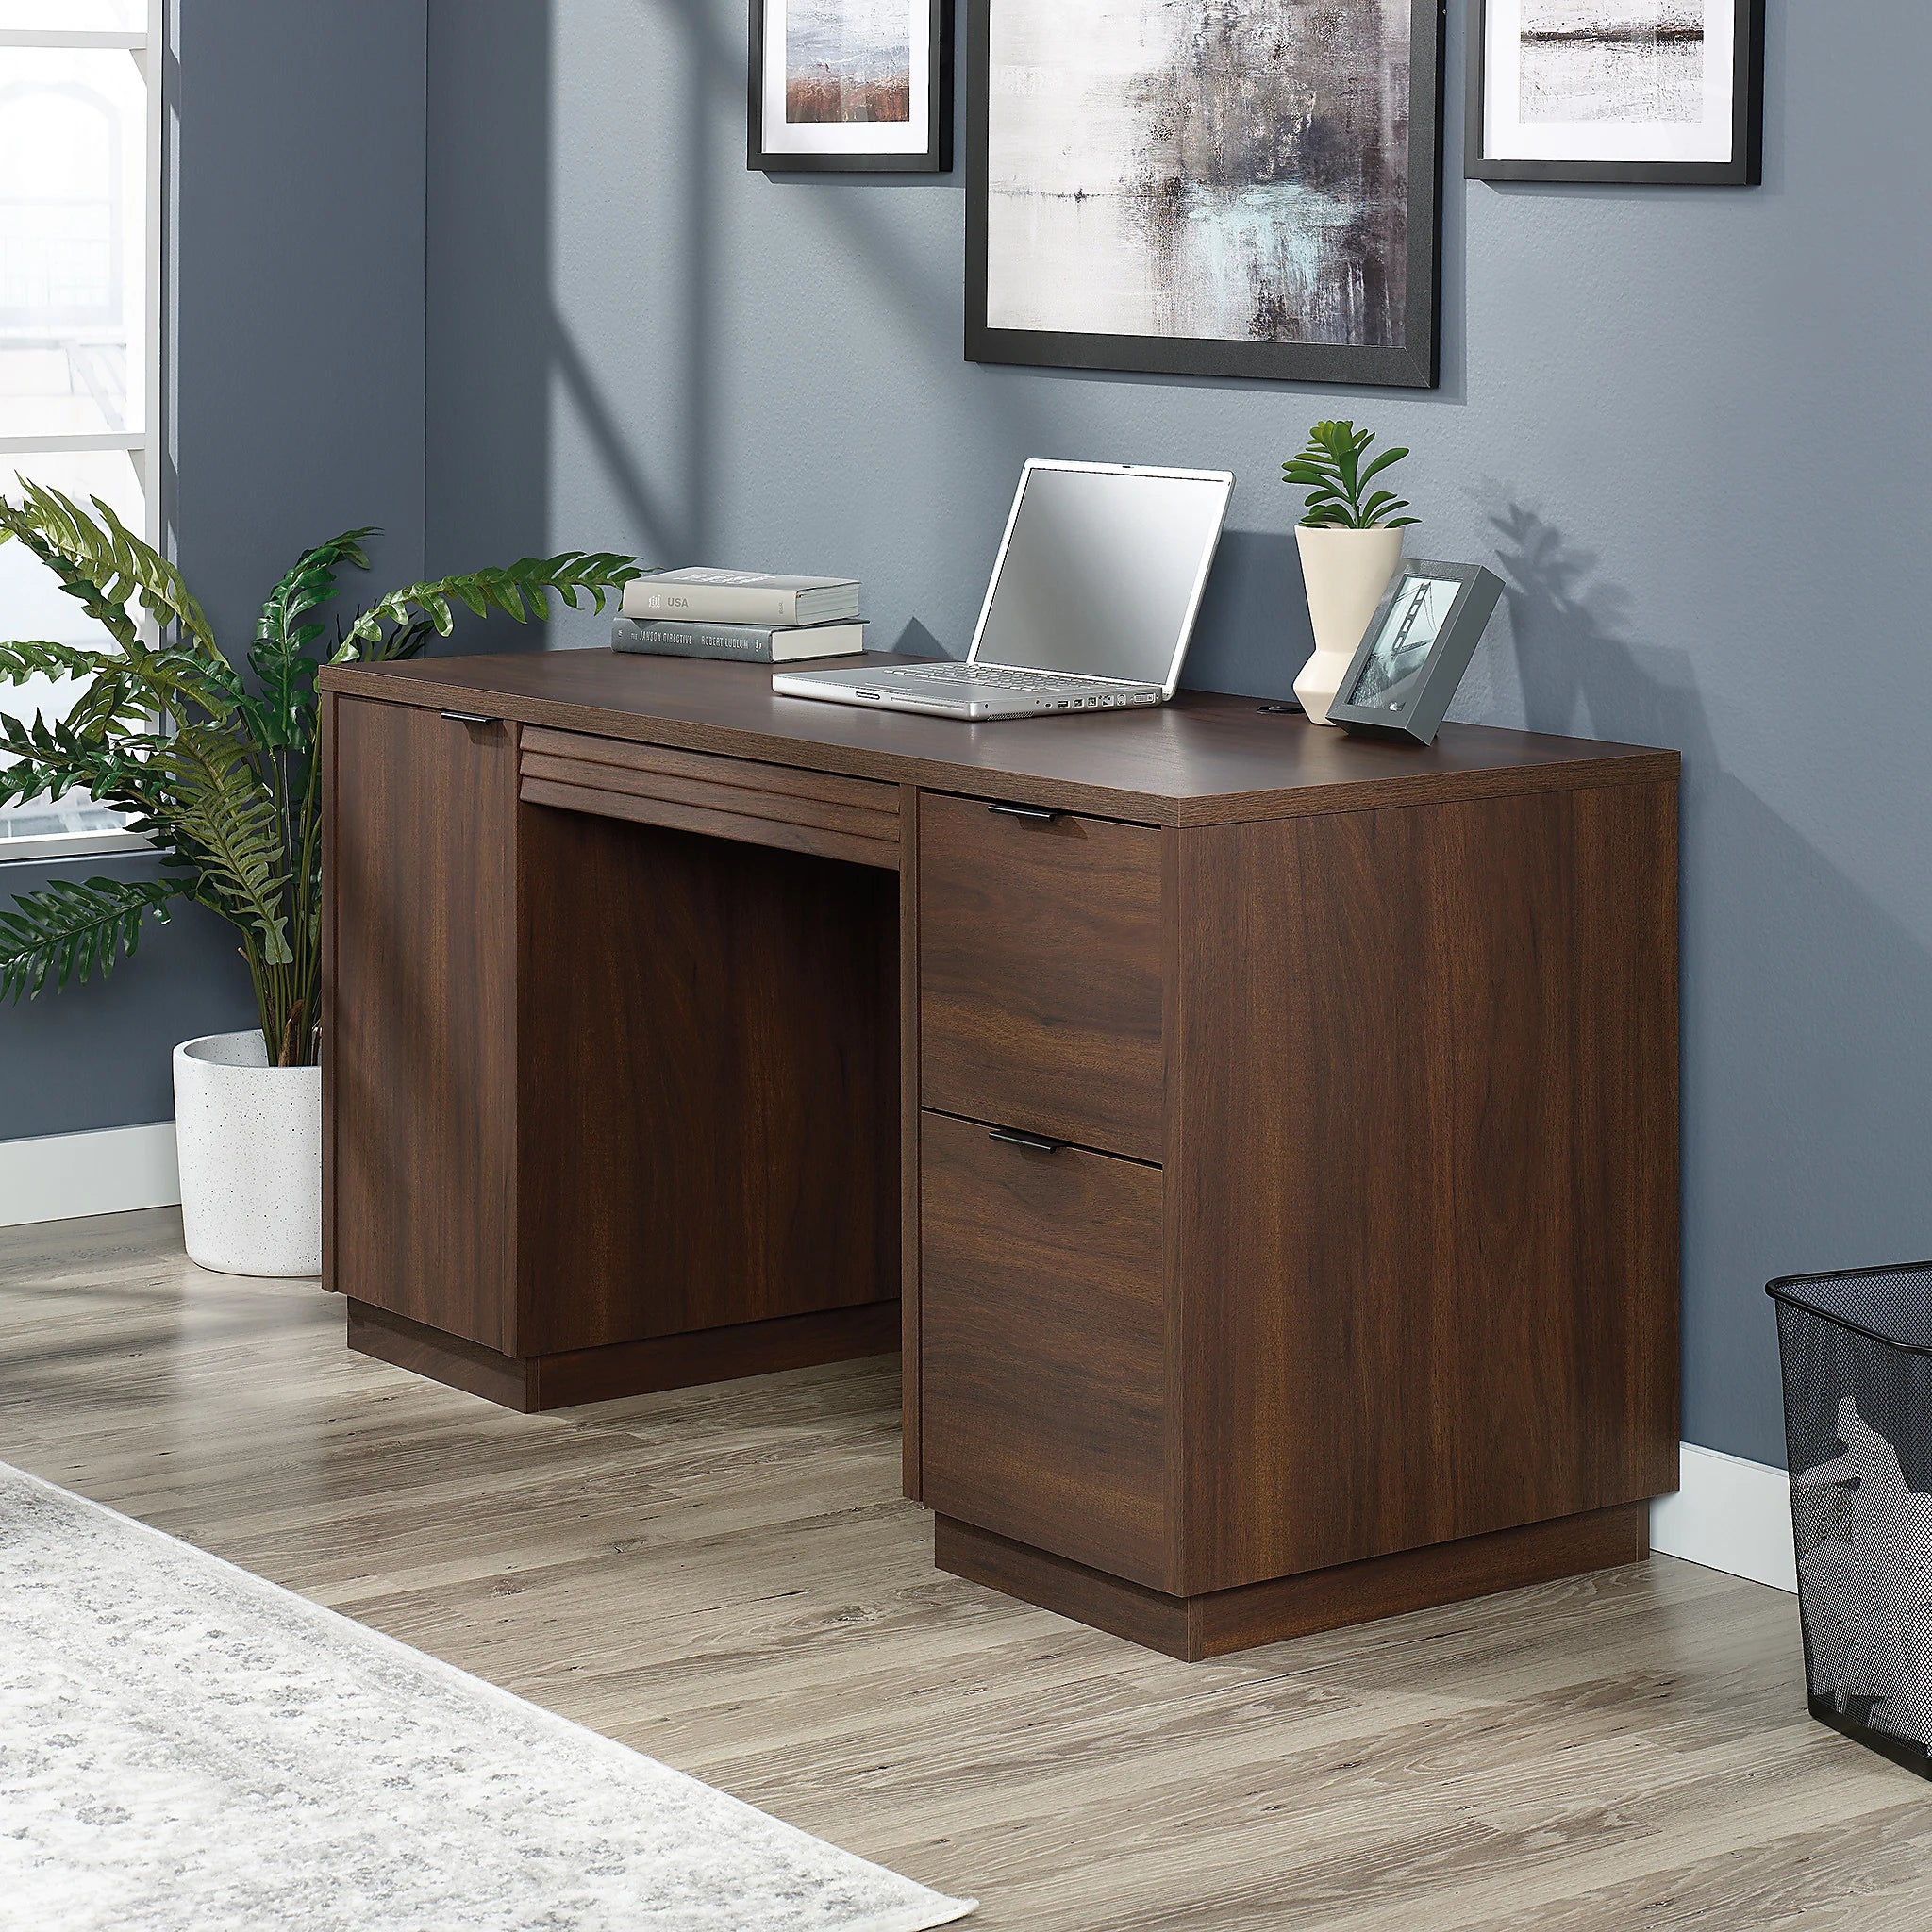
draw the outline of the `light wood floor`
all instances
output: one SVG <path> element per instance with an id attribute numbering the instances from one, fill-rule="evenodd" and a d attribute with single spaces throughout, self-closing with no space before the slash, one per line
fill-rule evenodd
<path id="1" fill-rule="evenodd" d="M 115 1506 L 932 1885 L 981 1898 L 980 1925 L 1041 1932 L 1240 1932 L 1252 1927 L 1923 1927 L 1932 1912 L 1932 1790 L 1809 1722 L 1804 1711 L 1796 1610 L 1790 1598 L 1670 1559 L 1192 1667 L 1175 1663 L 935 1573 L 923 1512 L 898 1498 L 897 1363 L 890 1359 L 524 1419 L 344 1352 L 341 1307 L 313 1286 L 205 1276 L 180 1258 L 177 1218 L 159 1212 L 0 1232 L 0 1457 Z"/>

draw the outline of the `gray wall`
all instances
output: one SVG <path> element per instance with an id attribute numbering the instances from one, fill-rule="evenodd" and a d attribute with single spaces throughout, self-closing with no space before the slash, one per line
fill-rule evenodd
<path id="1" fill-rule="evenodd" d="M 1772 8 L 1766 185 L 1757 192 L 1465 188 L 1451 159 L 1444 238 L 1444 384 L 1433 396 L 976 369 L 961 360 L 963 180 L 767 180 L 744 171 L 742 0 L 430 0 L 430 564 L 563 542 L 635 548 L 651 559 L 850 571 L 864 577 L 877 640 L 963 649 L 1019 462 L 1030 453 L 1230 466 L 1242 479 L 1191 671 L 1203 686 L 1279 693 L 1309 645 L 1278 464 L 1316 415 L 1341 411 L 1412 446 L 1417 551 L 1499 561 L 1511 593 L 1464 691 L 1464 716 L 1680 747 L 1685 755 L 1686 1428 L 1693 1441 L 1781 1461 L 1773 1329 L 1760 1286 L 1774 1273 L 1932 1250 L 1924 1169 L 1932 1139 L 1932 862 L 1925 851 L 1932 655 L 1914 613 L 1932 474 L 1924 189 L 1932 162 L 1920 80 L 1932 50 L 1924 0 Z M 1452 4 L 1448 154 L 1459 155 L 1462 5 Z"/>
<path id="2" fill-rule="evenodd" d="M 375 580 L 408 581 L 421 574 L 423 553 L 425 0 L 334 0 L 327 6 L 260 5 L 258 0 L 179 0 L 167 89 L 180 114 L 171 208 L 177 271 L 172 307 L 174 444 L 164 494 L 181 564 L 231 653 L 244 648 L 263 594 L 303 547 L 349 526 L 384 525 Z M 0 1140 L 171 1119 L 170 1047 L 186 1036 L 254 1024 L 248 982 L 227 928 L 192 907 L 148 934 L 138 958 L 102 983 L 0 1012 Z M 127 875 L 141 861 L 81 858 L 57 865 L 0 864 L 0 895 L 39 888 L 52 876 Z"/>

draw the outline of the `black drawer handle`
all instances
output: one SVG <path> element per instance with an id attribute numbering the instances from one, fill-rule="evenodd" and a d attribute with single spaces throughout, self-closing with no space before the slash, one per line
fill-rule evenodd
<path id="1" fill-rule="evenodd" d="M 989 1129 L 989 1140 L 1040 1153 L 1054 1154 L 1063 1150 L 1070 1143 L 1005 1128 Z"/>
<path id="2" fill-rule="evenodd" d="M 989 812 L 1042 823 L 1055 822 L 1067 814 L 1058 809 L 1012 804 L 993 803 L 988 806 Z"/>
<path id="3" fill-rule="evenodd" d="M 491 724 L 497 721 L 491 715 L 451 710 L 443 710 L 439 715 L 445 720 L 471 725 Z"/>

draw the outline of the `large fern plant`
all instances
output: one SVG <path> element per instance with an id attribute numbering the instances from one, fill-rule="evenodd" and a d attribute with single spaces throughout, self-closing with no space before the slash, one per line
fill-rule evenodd
<path id="1" fill-rule="evenodd" d="M 66 880 L 18 897 L 0 918 L 0 997 L 18 998 L 108 971 L 179 898 L 208 908 L 237 929 L 274 1064 L 313 1065 L 319 1046 L 321 860 L 317 673 L 322 663 L 410 658 L 451 630 L 458 604 L 480 615 L 494 608 L 520 622 L 549 615 L 549 593 L 597 608 L 641 570 L 628 558 L 570 552 L 407 587 L 354 612 L 325 617 L 343 569 L 368 570 L 367 529 L 353 530 L 305 553 L 270 593 L 241 668 L 225 655 L 178 571 L 96 497 L 93 515 L 58 491 L 24 482 L 18 501 L 0 496 L 0 543 L 16 541 L 40 559 L 106 634 L 98 648 L 38 641 L 0 642 L 0 685 L 42 677 L 86 680 L 77 701 L 62 719 L 0 717 L 0 807 L 83 789 L 154 842 L 163 868 L 158 878 Z"/>

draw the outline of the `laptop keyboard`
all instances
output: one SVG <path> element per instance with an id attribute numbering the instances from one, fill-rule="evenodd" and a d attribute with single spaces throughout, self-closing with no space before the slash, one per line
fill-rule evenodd
<path id="1" fill-rule="evenodd" d="M 1037 673 L 1005 667 L 947 662 L 917 667 L 895 667 L 891 675 L 894 680 L 910 679 L 944 684 L 972 683 L 1004 690 L 1057 691 L 1117 688 L 1118 681 L 1072 675 Z"/>

